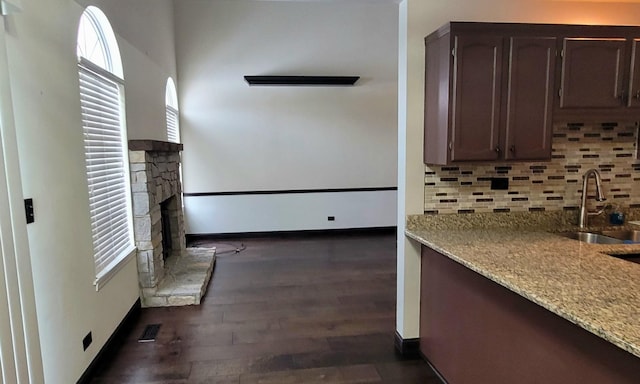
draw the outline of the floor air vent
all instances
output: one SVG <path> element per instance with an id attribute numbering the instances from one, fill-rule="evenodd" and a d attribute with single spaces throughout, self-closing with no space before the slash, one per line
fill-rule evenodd
<path id="1" fill-rule="evenodd" d="M 145 327 L 145 328 L 141 336 L 139 337 L 138 342 L 151 342 L 155 341 L 158 333 L 161 326 L 161 324 L 150 324 Z"/>

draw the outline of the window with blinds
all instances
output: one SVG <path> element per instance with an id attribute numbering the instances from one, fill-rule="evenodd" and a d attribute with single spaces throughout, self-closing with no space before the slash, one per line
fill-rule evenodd
<path id="1" fill-rule="evenodd" d="M 79 66 L 80 88 L 86 167 L 90 204 L 90 213 L 96 272 L 96 284 L 98 284 L 121 262 L 134 250 L 130 197 L 126 140 L 124 126 L 122 85 L 117 78 L 109 73 L 102 73 L 81 62 Z"/>
<path id="2" fill-rule="evenodd" d="M 97 290 L 112 277 L 134 254 L 133 230 L 129 174 L 128 153 L 124 112 L 123 77 L 122 63 L 116 37 L 106 16 L 100 9 L 94 6 L 88 6 L 81 16 L 78 29 L 77 52 L 79 63 L 80 94 L 90 214 L 96 278 L 95 283 Z"/>
<path id="3" fill-rule="evenodd" d="M 171 106 L 167 105 L 166 109 L 167 131 L 168 142 L 180 143 L 179 126 L 179 120 L 178 110 Z"/>

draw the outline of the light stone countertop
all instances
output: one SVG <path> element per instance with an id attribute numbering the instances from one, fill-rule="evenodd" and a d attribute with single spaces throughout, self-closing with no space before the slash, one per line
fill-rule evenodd
<path id="1" fill-rule="evenodd" d="M 606 245 L 584 243 L 549 232 L 547 228 L 512 228 L 500 227 L 473 229 L 430 228 L 416 224 L 417 217 L 409 217 L 406 235 L 480 274 L 640 358 L 640 265 L 607 255 L 607 253 L 640 253 L 640 244 Z"/>

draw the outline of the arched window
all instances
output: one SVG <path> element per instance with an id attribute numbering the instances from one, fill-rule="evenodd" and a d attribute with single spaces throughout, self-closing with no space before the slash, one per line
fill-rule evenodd
<path id="1" fill-rule="evenodd" d="M 167 135 L 168 141 L 178 143 L 180 142 L 179 119 L 179 112 L 177 94 L 175 84 L 173 80 L 170 77 L 167 81 L 165 98 L 166 108 L 167 130 Z"/>
<path id="2" fill-rule="evenodd" d="M 82 15 L 79 23 L 77 48 L 84 143 L 96 277 L 97 289 L 110 278 L 134 251 L 128 156 L 123 89 L 123 68 L 115 35 L 104 13 L 94 6 L 89 6 Z"/>

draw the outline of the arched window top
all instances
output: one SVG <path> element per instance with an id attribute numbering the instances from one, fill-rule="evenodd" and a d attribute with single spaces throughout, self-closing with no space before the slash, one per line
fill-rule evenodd
<path id="1" fill-rule="evenodd" d="M 176 89 L 175 84 L 172 78 L 168 78 L 166 86 L 166 90 L 165 101 L 166 105 L 178 110 L 178 102 L 177 93 Z"/>
<path id="2" fill-rule="evenodd" d="M 99 67 L 121 78 L 124 78 L 122 63 L 116 37 L 106 16 L 100 9 L 94 6 L 88 6 L 81 16 L 78 30 L 77 51 L 78 58 L 86 60 Z"/>

